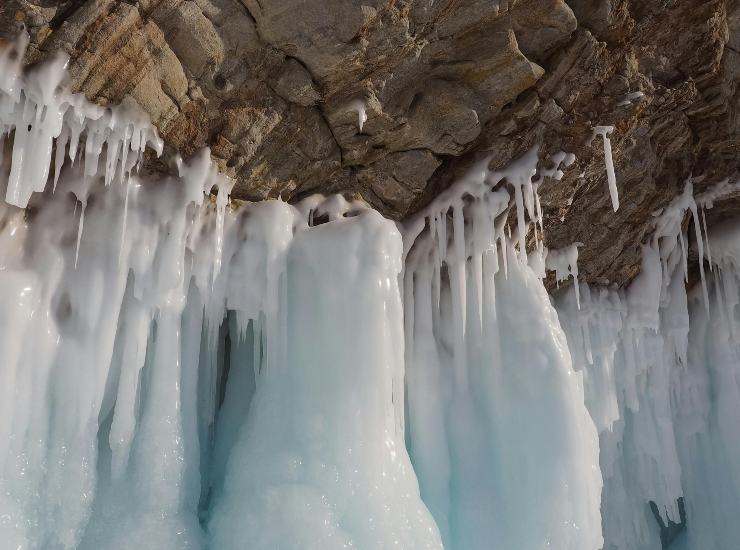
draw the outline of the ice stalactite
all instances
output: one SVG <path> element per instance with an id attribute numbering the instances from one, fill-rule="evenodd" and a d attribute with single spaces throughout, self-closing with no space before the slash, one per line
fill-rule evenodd
<path id="1" fill-rule="evenodd" d="M 99 169 L 100 156 L 105 148 L 105 184 L 110 185 L 117 171 L 121 181 L 141 162 L 144 149 L 149 145 L 160 155 L 164 146 L 145 114 L 131 101 L 108 109 L 87 102 L 83 95 L 73 94 L 63 87 L 68 59 L 65 54 L 58 54 L 51 61 L 24 72 L 21 66 L 28 38 L 24 33 L 16 43 L 2 50 L 0 57 L 0 134 L 13 134 L 12 161 L 4 200 L 9 204 L 23 208 L 27 205 L 32 193 L 41 192 L 47 187 L 53 150 L 56 146 L 54 181 L 55 187 L 64 163 L 66 148 L 71 162 L 76 162 L 78 153 L 84 152 L 83 180 L 97 176 Z M 85 143 L 80 147 L 82 136 Z"/>
<path id="2" fill-rule="evenodd" d="M 575 243 L 569 246 L 559 249 L 552 249 L 547 251 L 546 256 L 546 268 L 554 272 L 557 284 L 568 279 L 571 275 L 573 278 L 574 294 L 577 307 L 580 309 L 580 291 L 578 277 L 578 246 L 582 246 L 582 243 Z"/>
<path id="3" fill-rule="evenodd" d="M 619 198 L 612 151 L 610 136 L 608 135 L 614 131 L 614 126 L 597 126 L 594 130 L 592 139 L 598 136 L 602 136 L 604 147 L 604 157 L 607 175 L 608 186 L 613 209 L 616 212 L 619 208 Z"/>
<path id="4" fill-rule="evenodd" d="M 584 373 L 587 405 L 600 433 L 600 463 L 604 481 L 602 508 L 605 548 L 616 550 L 701 549 L 718 550 L 732 547 L 740 534 L 733 517 L 740 504 L 740 487 L 737 467 L 740 450 L 733 442 L 737 439 L 736 420 L 740 406 L 738 367 L 740 360 L 740 341 L 734 335 L 739 280 L 736 275 L 739 235 L 734 224 L 703 235 L 690 182 L 683 193 L 659 213 L 653 237 L 643 247 L 643 271 L 627 290 L 584 288 L 580 312 L 566 292 L 556 304 L 577 369 Z M 716 266 L 712 280 L 705 281 L 703 268 L 699 285 L 687 295 L 685 284 L 689 240 L 683 221 L 689 215 L 696 233 L 696 248 L 702 262 L 702 243 L 712 242 L 712 256 Z"/>
<path id="5" fill-rule="evenodd" d="M 468 197 L 446 205 L 444 195 L 425 214 L 427 230 L 417 236 L 407 258 L 405 274 L 405 315 L 413 319 L 406 332 L 409 448 L 424 498 L 440 528 L 446 548 L 473 550 L 479 548 L 601 548 L 600 501 L 601 480 L 598 465 L 598 436 L 585 407 L 580 375 L 574 372 L 558 318 L 537 275 L 527 264 L 524 250 L 517 251 L 502 230 L 509 206 L 509 192 L 491 186 L 504 178 L 515 184 L 515 207 L 522 210 L 537 160 L 536 154 L 526 156 L 503 172 L 489 172 L 481 164 L 449 196 Z M 525 228 L 522 216 L 518 214 L 520 246 Z M 504 260 L 508 266 L 506 272 L 498 268 Z"/>
<path id="6" fill-rule="evenodd" d="M 364 125 L 367 120 L 367 101 L 364 99 L 356 99 L 347 104 L 347 110 L 350 111 L 356 112 L 358 116 L 358 129 L 360 133 L 362 133 Z"/>
<path id="7" fill-rule="evenodd" d="M 645 96 L 644 92 L 640 91 L 634 91 L 636 92 L 631 92 L 623 96 L 621 100 L 617 104 L 618 107 L 627 107 L 632 105 L 642 100 Z"/>

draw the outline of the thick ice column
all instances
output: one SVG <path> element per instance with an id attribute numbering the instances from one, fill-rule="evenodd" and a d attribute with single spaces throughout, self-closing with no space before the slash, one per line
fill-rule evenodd
<path id="1" fill-rule="evenodd" d="M 596 431 L 584 405 L 581 376 L 574 372 L 564 335 L 548 296 L 532 270 L 516 260 L 511 247 L 508 274 L 496 272 L 495 249 L 485 253 L 483 265 L 483 331 L 473 329 L 480 318 L 468 315 L 465 370 L 470 383 L 467 388 L 451 392 L 454 360 L 448 351 L 455 333 L 450 305 L 450 287 L 444 287 L 440 301 L 439 326 L 431 325 L 433 263 L 422 264 L 405 275 L 414 277 L 415 331 L 408 344 L 413 346 L 413 363 L 408 366 L 409 429 L 412 459 L 418 472 L 423 495 L 445 534 L 445 547 L 452 550 L 565 548 L 598 549 L 602 546 L 599 504 L 601 485 Z M 472 284 L 468 286 L 467 306 L 476 310 L 479 293 Z M 470 267 L 467 276 L 476 277 Z"/>
<path id="2" fill-rule="evenodd" d="M 201 531 L 197 517 L 199 486 L 192 487 L 192 479 L 198 479 L 197 464 L 198 449 L 192 448 L 192 438 L 195 431 L 194 417 L 186 412 L 195 405 L 194 395 L 183 394 L 183 388 L 188 386 L 186 373 L 182 372 L 181 342 L 182 316 L 178 308 L 163 308 L 157 315 L 150 343 L 150 352 L 144 372 L 141 419 L 132 444 L 131 457 L 126 473 L 116 479 L 101 479 L 94 514 L 80 549 L 86 550 L 123 550 L 133 547 L 165 549 L 201 549 Z M 186 420 L 191 420 L 190 430 L 184 425 Z M 103 456 L 100 460 L 104 463 L 110 458 Z"/>
<path id="3" fill-rule="evenodd" d="M 287 287 L 287 355 L 285 361 L 272 363 L 261 373 L 246 426 L 241 432 L 228 462 L 223 493 L 217 496 L 210 523 L 211 547 L 223 550 L 293 548 L 324 550 L 343 548 L 441 548 L 437 527 L 419 496 L 418 485 L 397 426 L 395 403 L 403 389 L 393 387 L 393 380 L 402 364 L 403 348 L 394 344 L 393 333 L 402 330 L 400 298 L 397 282 L 402 251 L 401 238 L 393 224 L 371 211 L 356 217 L 331 222 L 297 234 L 288 256 Z"/>
<path id="4" fill-rule="evenodd" d="M 710 309 L 705 311 L 701 288 L 693 289 L 688 299 L 691 324 L 688 346 L 688 364 L 680 373 L 680 384 L 676 384 L 677 400 L 676 429 L 687 513 L 686 547 L 692 549 L 720 550 L 730 548 L 740 540 L 740 525 L 737 521 L 737 511 L 740 507 L 740 430 L 737 425 L 740 414 L 740 343 L 736 330 L 738 319 L 738 290 L 740 286 L 740 225 L 735 221 L 718 226 L 711 234 L 713 256 L 719 268 L 714 271 L 717 275 L 708 282 Z"/>
<path id="5" fill-rule="evenodd" d="M 500 364 L 494 363 L 488 378 L 492 392 L 489 396 L 495 445 L 494 463 L 500 466 L 497 497 L 502 514 L 501 529 L 506 535 L 499 548 L 540 548 L 543 540 L 554 548 L 602 548 L 600 517 L 601 475 L 598 468 L 598 443 L 596 431 L 584 405 L 582 378 L 574 371 L 564 334 L 544 288 L 536 283 L 536 276 L 529 268 L 510 262 L 509 278 L 497 275 L 497 322 L 501 353 Z M 522 526 L 523 517 L 532 518 L 532 522 Z"/>
<path id="6" fill-rule="evenodd" d="M 34 396 L 44 395 L 48 389 L 48 374 L 58 333 L 52 323 L 42 315 L 34 319 L 33 313 L 43 301 L 41 282 L 32 271 L 9 271 L 0 273 L 0 285 L 4 307 L 0 308 L 0 346 L 4 352 L 0 370 L 0 489 L 0 541 L 12 548 L 26 548 L 38 543 L 44 525 L 39 523 L 43 513 L 44 500 L 40 492 L 44 477 L 40 467 L 46 463 L 45 443 L 48 437 L 49 418 L 45 411 L 48 405 Z"/>

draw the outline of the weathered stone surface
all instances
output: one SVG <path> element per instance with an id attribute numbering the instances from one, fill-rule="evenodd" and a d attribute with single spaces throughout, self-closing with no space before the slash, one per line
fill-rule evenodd
<path id="1" fill-rule="evenodd" d="M 27 61 L 33 64 L 60 49 L 70 54 L 71 86 L 101 104 L 134 100 L 149 113 L 172 152 L 188 155 L 208 145 L 223 171 L 237 179 L 236 197 L 253 200 L 279 196 L 291 200 L 316 192 L 346 192 L 359 195 L 387 215 L 399 219 L 418 210 L 484 155 L 492 157 L 491 168 L 499 168 L 538 144 L 543 158 L 562 149 L 578 156 L 561 182 L 545 180 L 540 189 L 545 216 L 545 245 L 556 248 L 580 241 L 580 271 L 585 281 L 626 284 L 639 270 L 639 244 L 651 231 L 652 214 L 678 194 L 689 176 L 703 176 L 695 185 L 699 192 L 738 171 L 740 144 L 740 2 L 736 0 L 499 0 L 7 0 L 0 5 L 0 34 L 10 38 L 23 23 L 33 38 Z M 622 208 L 613 213 L 607 189 L 601 138 L 591 141 L 592 126 L 615 125 L 612 141 Z M 710 225 L 740 209 L 740 198 L 729 196 L 707 214 Z M 358 100 L 367 104 L 367 119 L 361 132 L 354 106 Z M 626 94 L 639 91 L 645 96 L 629 105 L 621 105 Z M 164 168 L 167 162 L 152 162 L 152 169 Z"/>

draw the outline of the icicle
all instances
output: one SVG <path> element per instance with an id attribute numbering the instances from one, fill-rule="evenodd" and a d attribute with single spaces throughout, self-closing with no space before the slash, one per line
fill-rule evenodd
<path id="1" fill-rule="evenodd" d="M 86 201 L 81 201 L 81 212 L 78 227 L 76 243 L 75 258 L 74 267 L 77 268 L 80 247 L 81 243 L 84 224 L 84 220 L 86 205 Z"/>
<path id="2" fill-rule="evenodd" d="M 503 261 L 505 278 L 508 279 L 508 254 L 507 245 L 510 238 L 510 233 L 509 235 L 509 239 L 503 236 L 499 240 L 501 247 L 502 259 Z M 507 227 L 508 230 L 508 224 Z"/>
<path id="3" fill-rule="evenodd" d="M 439 222 L 437 226 L 438 233 L 437 242 L 439 249 L 439 257 L 443 259 L 447 257 L 448 238 L 447 235 L 447 216 L 448 210 L 446 209 L 440 213 Z"/>
<path id="4" fill-rule="evenodd" d="M 122 265 L 122 261 L 124 252 L 124 248 L 126 233 L 127 223 L 129 204 L 130 190 L 131 186 L 131 177 L 129 173 L 126 185 L 124 204 L 123 216 L 120 240 L 119 249 L 119 257 L 118 262 L 119 266 Z"/>
<path id="5" fill-rule="evenodd" d="M 105 173 L 105 183 L 108 187 L 113 181 L 118 164 L 120 149 L 123 143 L 116 141 L 113 143 L 108 142 L 107 151 Z"/>
<path id="6" fill-rule="evenodd" d="M 130 176 L 131 169 L 128 165 L 128 156 L 130 145 L 130 140 L 131 130 L 130 126 L 126 126 L 122 142 L 121 151 L 121 167 L 119 179 L 119 183 L 123 184 L 125 179 Z"/>
<path id="7" fill-rule="evenodd" d="M 518 233 L 517 233 L 519 244 L 519 257 L 521 262 L 526 264 L 527 260 L 526 241 L 526 229 L 525 216 L 522 193 L 522 188 L 521 184 L 515 185 L 515 204 L 517 212 L 517 221 Z"/>
<path id="8" fill-rule="evenodd" d="M 704 247 L 701 230 L 701 227 L 696 203 L 692 200 L 689 207 L 692 214 L 699 257 L 699 266 L 703 297 L 706 310 L 709 311 L 709 300 L 704 267 Z"/>
<path id="9" fill-rule="evenodd" d="M 110 183 L 118 166 L 119 151 L 128 127 L 132 126 L 137 137 L 137 152 L 140 156 L 146 146 L 150 146 L 160 155 L 163 149 L 163 143 L 143 112 L 133 104 L 104 109 L 87 101 L 84 96 L 72 94 L 60 87 L 69 57 L 61 53 L 24 74 L 20 69 L 23 52 L 28 41 L 25 33 L 15 46 L 0 47 L 0 68 L 6 73 L 0 84 L 0 103 L 12 108 L 3 124 L 7 130 L 15 129 L 12 166 L 6 193 L 6 202 L 22 208 L 26 206 L 32 194 L 45 190 L 52 160 L 52 149 L 56 139 L 55 170 L 52 189 L 56 188 L 64 162 L 65 148 L 69 142 L 69 158 L 75 163 L 81 134 L 85 133 L 85 174 L 93 177 L 98 171 L 98 162 L 103 146 L 108 146 L 105 164 L 105 183 Z M 125 159 L 120 170 L 126 171 Z"/>
<path id="10" fill-rule="evenodd" d="M 565 280 L 572 275 L 574 282 L 574 290 L 577 307 L 580 311 L 580 294 L 578 278 L 578 248 L 583 243 L 575 243 L 567 247 L 559 249 L 548 250 L 546 258 L 546 268 L 555 272 L 556 283 Z"/>
<path id="11" fill-rule="evenodd" d="M 539 185 L 535 189 L 535 193 L 536 219 L 540 227 L 540 231 L 542 238 L 541 240 L 544 241 L 544 234 L 543 215 L 539 195 L 539 191 L 538 193 Z"/>
<path id="12" fill-rule="evenodd" d="M 459 322 L 458 333 L 461 339 L 465 338 L 466 322 L 466 268 L 467 256 L 465 242 L 464 219 L 462 209 L 462 204 L 455 204 L 453 207 L 453 254 L 454 256 L 453 265 L 447 265 L 452 277 L 456 279 L 453 291 L 455 295 L 453 299 L 453 303 L 457 302 L 459 310 L 457 317 L 457 322 Z M 460 349 L 462 345 L 460 341 Z"/>
<path id="13" fill-rule="evenodd" d="M 706 221 L 706 214 L 705 208 L 702 207 L 701 211 L 702 213 L 702 224 L 706 240 L 707 256 L 709 264 L 710 270 L 711 272 L 713 269 L 713 265 L 710 245 L 709 238 L 709 234 L 707 230 Z"/>
<path id="14" fill-rule="evenodd" d="M 218 193 L 216 199 L 216 208 L 217 210 L 216 221 L 214 263 L 212 278 L 213 283 L 221 270 L 223 250 L 223 240 L 224 226 L 225 210 L 229 202 L 230 194 L 236 181 L 229 178 L 221 177 L 218 182 Z"/>
<path id="15" fill-rule="evenodd" d="M 610 194 L 613 208 L 615 212 L 619 209 L 619 202 L 617 185 L 613 160 L 611 142 L 609 136 L 610 133 L 614 131 L 614 126 L 597 126 L 594 130 L 594 136 L 599 135 L 603 138 L 604 146 L 605 163 Z"/>
<path id="16" fill-rule="evenodd" d="M 523 192 L 527 213 L 530 219 L 536 220 L 537 216 L 535 206 L 535 187 L 532 182 L 532 177 L 528 175 L 522 177 L 523 183 Z"/>
<path id="17" fill-rule="evenodd" d="M 617 104 L 618 107 L 622 107 L 629 106 L 636 102 L 640 100 L 644 97 L 644 93 L 641 91 L 635 91 L 637 92 L 632 92 L 625 95 Z"/>
<path id="18" fill-rule="evenodd" d="M 527 226 L 525 219 L 524 192 L 527 192 L 528 207 L 531 216 L 535 217 L 533 197 L 529 197 L 529 193 L 532 189 L 532 177 L 536 174 L 538 158 L 538 147 L 533 147 L 529 151 L 505 168 L 493 174 L 495 181 L 506 179 L 514 188 L 514 196 L 517 213 L 517 222 L 520 260 L 523 264 L 527 264 L 526 238 Z M 531 210 L 529 207 L 531 201 Z"/>
<path id="19" fill-rule="evenodd" d="M 472 221 L 472 236 L 471 259 L 472 277 L 474 282 L 478 322 L 478 327 L 482 332 L 483 326 L 483 311 L 484 307 L 483 300 L 483 254 L 491 247 L 491 239 L 490 232 L 495 229 L 488 216 L 488 212 L 485 204 L 481 201 L 476 201 L 470 206 Z"/>
<path id="20" fill-rule="evenodd" d="M 358 115 L 358 127 L 360 134 L 363 130 L 364 124 L 367 120 L 367 104 L 365 100 L 361 99 L 357 99 L 350 102 L 347 106 L 347 111 L 355 111 Z"/>
<path id="21" fill-rule="evenodd" d="M 437 241 L 439 239 L 438 232 L 438 213 L 434 212 L 429 218 L 430 222 L 430 234 L 432 238 L 432 252 L 434 264 L 434 269 L 432 286 L 433 292 L 433 304 L 435 308 L 435 314 L 438 309 L 440 304 L 441 276 L 442 259 L 440 255 L 440 247 Z"/>
<path id="22" fill-rule="evenodd" d="M 678 237 L 680 242 L 681 250 L 681 255 L 685 282 L 688 282 L 688 250 L 682 229 L 678 231 Z M 663 270 L 664 276 L 667 276 L 668 270 L 666 263 L 666 259 L 662 257 L 663 266 Z"/>
<path id="23" fill-rule="evenodd" d="M 63 168 L 67 142 L 69 138 L 69 129 L 65 126 L 56 142 L 55 163 L 55 169 L 53 186 L 52 191 L 54 192 L 56 189 L 62 168 Z"/>

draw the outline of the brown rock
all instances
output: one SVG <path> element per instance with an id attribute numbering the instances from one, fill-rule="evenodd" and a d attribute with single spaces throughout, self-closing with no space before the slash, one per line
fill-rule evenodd
<path id="1" fill-rule="evenodd" d="M 639 270 L 638 244 L 651 232 L 652 213 L 676 196 L 690 175 L 704 176 L 696 185 L 698 192 L 737 172 L 740 147 L 740 4 L 735 0 L 676 1 L 663 0 L 371 0 L 7 0 L 0 5 L 0 38 L 11 39 L 22 22 L 33 37 L 27 62 L 37 62 L 60 48 L 71 55 L 71 86 L 101 104 L 134 100 L 151 115 L 170 150 L 188 155 L 207 145 L 224 171 L 237 179 L 235 196 L 252 200 L 278 196 L 293 200 L 313 192 L 358 194 L 386 215 L 399 219 L 417 211 L 483 155 L 492 157 L 491 168 L 501 167 L 537 144 L 543 158 L 560 150 L 576 153 L 577 160 L 560 182 L 545 180 L 540 189 L 545 216 L 545 245 L 558 248 L 580 240 L 580 272 L 587 282 L 626 284 Z M 593 125 L 614 125 L 613 148 L 622 208 L 614 213 L 608 196 L 601 139 L 591 140 Z M 740 199 L 729 197 L 707 215 L 712 224 L 740 208 Z M 366 102 L 368 119 L 360 133 L 357 113 L 349 108 L 356 99 Z M 627 94 L 639 90 L 645 96 L 631 105 L 620 105 Z"/>

